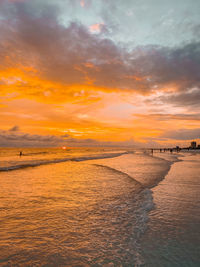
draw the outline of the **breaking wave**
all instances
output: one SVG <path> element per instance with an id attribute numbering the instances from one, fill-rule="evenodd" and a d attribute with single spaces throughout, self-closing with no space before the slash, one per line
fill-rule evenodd
<path id="1" fill-rule="evenodd" d="M 75 161 L 79 162 L 82 161 L 100 159 L 117 157 L 127 153 L 128 152 L 123 152 L 121 153 L 110 153 L 94 155 L 90 156 L 72 157 L 65 158 L 61 158 L 46 160 L 34 160 L 30 161 L 16 162 L 15 164 L 3 167 L 0 167 L 0 171 L 10 171 L 25 168 L 32 167 L 36 167 L 42 165 L 52 164 L 70 161 Z"/>
<path id="2" fill-rule="evenodd" d="M 177 158 L 172 161 L 166 159 L 160 158 L 152 158 L 151 156 L 145 155 L 147 157 L 151 158 L 153 162 L 157 162 L 153 164 L 163 164 L 163 168 L 156 173 L 158 174 L 152 176 L 149 172 L 148 178 L 149 182 L 147 183 L 143 180 L 138 177 L 138 181 L 133 174 L 132 170 L 128 168 L 124 171 L 123 165 L 119 166 L 125 162 L 127 166 L 128 159 L 132 156 L 130 155 L 122 155 L 121 157 L 114 159 L 111 163 L 101 160 L 93 165 L 110 171 L 117 175 L 123 175 L 123 177 L 133 181 L 138 188 L 138 189 L 132 196 L 134 200 L 132 203 L 131 215 L 129 211 L 129 221 L 131 217 L 132 227 L 131 250 L 134 251 L 131 258 L 129 258 L 127 262 L 134 262 L 134 266 L 142 266 L 146 263 L 142 257 L 140 244 L 140 240 L 142 236 L 146 230 L 148 226 L 149 212 L 155 208 L 155 205 L 153 201 L 153 194 L 150 188 L 155 187 L 158 183 L 164 179 L 168 172 L 172 164 L 177 161 Z M 113 161 L 117 161 L 117 164 L 113 164 Z M 110 166 L 116 166 L 116 169 Z M 105 165 L 101 163 L 101 162 L 105 162 Z M 135 169 L 135 166 L 132 167 Z"/>

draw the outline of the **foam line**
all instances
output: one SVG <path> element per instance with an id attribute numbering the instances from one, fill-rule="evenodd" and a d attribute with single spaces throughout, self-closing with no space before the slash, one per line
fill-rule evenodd
<path id="1" fill-rule="evenodd" d="M 93 164 L 94 166 L 106 168 L 107 169 L 118 174 L 121 174 L 125 176 L 133 181 L 143 189 L 144 189 L 144 186 L 138 181 L 131 176 L 126 173 L 123 172 L 119 170 L 112 168 L 111 167 L 99 164 Z"/>
<path id="2" fill-rule="evenodd" d="M 57 159 L 45 161 L 41 161 L 25 163 L 17 165 L 14 165 L 6 167 L 0 167 L 0 171 L 11 171 L 24 168 L 41 166 L 42 165 L 52 164 L 64 162 L 71 161 L 75 161 L 79 162 L 82 161 L 100 159 L 117 157 L 127 153 L 128 152 L 123 152 L 121 153 L 120 153 L 102 154 L 94 156 L 89 156 L 74 158 L 67 158 Z"/>

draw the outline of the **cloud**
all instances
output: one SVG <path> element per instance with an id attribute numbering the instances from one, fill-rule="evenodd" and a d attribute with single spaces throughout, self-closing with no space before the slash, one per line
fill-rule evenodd
<path id="1" fill-rule="evenodd" d="M 174 129 L 177 122 L 179 128 L 198 127 L 200 94 L 200 43 L 198 38 L 188 41 L 177 46 L 166 47 L 155 45 L 128 46 L 126 40 L 122 43 L 117 43 L 115 38 L 108 38 L 115 36 L 109 33 L 110 27 L 115 27 L 119 30 L 117 20 L 113 20 L 113 25 L 106 20 L 101 15 L 87 21 L 84 26 L 76 19 L 70 21 L 70 15 L 66 21 L 59 7 L 64 6 L 63 1 L 15 1 L 1 0 L 0 5 L 0 71 L 1 111 L 4 128 L 14 124 L 17 117 L 19 125 L 26 125 L 26 129 L 38 129 L 37 133 L 49 132 L 53 134 L 60 134 L 69 128 L 77 131 L 70 136 L 38 135 L 22 133 L 16 125 L 5 133 L 1 131 L 2 144 L 24 144 L 32 144 L 43 145 L 41 144 L 55 145 L 67 141 L 74 144 L 111 145 L 116 143 L 95 141 L 96 139 L 121 140 L 133 136 L 139 140 L 143 140 L 148 136 L 156 137 L 166 129 Z M 96 8 L 90 0 L 68 0 L 69 9 L 77 8 L 77 14 L 84 17 L 86 13 Z M 121 12 L 121 5 L 111 0 L 110 9 Z M 124 9 L 133 4 L 125 1 Z M 137 119 L 132 118 L 132 114 L 137 112 L 145 115 L 134 115 Z M 84 139 L 72 138 L 72 136 L 86 138 L 95 138 L 93 139 Z M 123 141 L 127 144 L 136 144 L 128 141 Z M 38 104 L 31 105 L 30 101 L 34 101 Z M 103 23 L 93 24 L 96 20 Z M 107 9 L 106 0 L 103 6 Z M 118 104 L 118 100 L 124 103 Z M 115 98 L 111 96 L 115 93 Z M 186 114 L 189 109 L 190 113 Z"/>
<path id="2" fill-rule="evenodd" d="M 64 140 L 60 137 L 59 137 L 52 135 L 44 135 L 32 134 L 21 132 L 17 129 L 15 128 L 18 126 L 14 126 L 9 130 L 0 130 L 0 146 L 5 147 L 17 146 L 21 147 L 26 146 L 55 146 L 61 143 Z"/>
<path id="3" fill-rule="evenodd" d="M 97 33 L 101 32 L 104 26 L 104 23 L 98 23 L 91 25 L 89 28 L 92 33 Z"/>
<path id="4" fill-rule="evenodd" d="M 52 135 L 46 135 L 32 134 L 19 131 L 14 131 L 10 129 L 14 129 L 15 126 L 8 130 L 1 130 L 0 128 L 0 146 L 5 147 L 53 147 L 66 145 L 69 146 L 86 146 L 92 147 L 90 146 L 97 147 L 95 146 L 110 147 L 117 147 L 115 146 L 124 147 L 145 147 L 150 145 L 147 143 L 137 142 L 132 139 L 124 141 L 118 142 L 112 141 L 114 142 L 108 141 L 100 141 L 90 138 L 74 138 L 67 134 L 62 135 L 58 136 Z"/>
<path id="5" fill-rule="evenodd" d="M 14 132 L 19 131 L 19 126 L 15 125 L 17 126 L 13 126 L 13 127 L 9 129 L 9 131 Z"/>
<path id="6" fill-rule="evenodd" d="M 175 106 L 187 107 L 191 107 L 191 109 L 199 109 L 200 97 L 200 88 L 198 87 L 197 87 L 190 90 L 184 92 L 180 92 L 173 94 L 163 96 L 158 99 L 161 101 L 167 103 L 169 103 Z"/>
<path id="7" fill-rule="evenodd" d="M 162 113 L 158 113 L 140 114 L 134 114 L 135 117 L 144 120 L 149 120 L 151 117 L 151 120 L 163 121 L 167 121 L 167 122 L 176 120 L 179 121 L 200 121 L 200 113 L 193 113 L 195 112 L 188 114 L 181 114 L 177 113 L 177 114 Z"/>
<path id="8" fill-rule="evenodd" d="M 54 7 L 49 5 L 36 10 L 27 2 L 23 3 L 13 3 L 12 6 L 6 5 L 7 1 L 3 1 L 1 16 L 3 17 L 0 28 L 1 36 L 0 46 L 2 67 L 14 66 L 12 65 L 31 67 L 37 69 L 37 75 L 42 79 L 47 79 L 51 81 L 58 82 L 69 86 L 74 84 L 89 85 L 110 89 L 123 90 L 125 89 L 132 90 L 140 94 L 145 94 L 154 92 L 159 90 L 170 89 L 183 93 L 194 87 L 199 88 L 200 82 L 200 42 L 196 42 L 172 48 L 162 47 L 152 45 L 146 46 L 141 46 L 129 51 L 122 46 L 107 38 L 97 35 L 91 34 L 87 28 L 78 22 L 72 22 L 66 27 L 61 24 L 58 16 L 59 10 Z M 95 24 L 91 26 L 91 30 L 100 31 L 102 24 Z M 88 68 L 88 64 L 93 67 Z"/>
<path id="9" fill-rule="evenodd" d="M 169 139 L 182 140 L 186 140 L 199 139 L 200 137 L 200 128 L 195 128 L 197 129 L 181 129 L 170 131 L 168 131 L 162 135 L 162 137 L 169 138 Z"/>
<path id="10" fill-rule="evenodd" d="M 60 137 L 66 138 L 68 138 L 71 137 L 67 134 L 65 134 Z"/>
<path id="11" fill-rule="evenodd" d="M 80 3 L 80 4 L 83 8 L 85 5 L 85 1 L 83 0 L 81 0 Z"/>

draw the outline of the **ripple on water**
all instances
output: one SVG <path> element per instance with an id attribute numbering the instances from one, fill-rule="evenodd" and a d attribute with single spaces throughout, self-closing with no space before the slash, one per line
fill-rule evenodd
<path id="1" fill-rule="evenodd" d="M 131 167 L 131 174 L 122 173 L 124 162 L 121 166 L 121 170 L 117 172 L 110 169 L 93 165 L 95 161 L 86 163 L 68 162 L 20 170 L 9 173 L 2 173 L 0 181 L 0 193 L 3 197 L 0 208 L 5 210 L 0 219 L 1 226 L 0 231 L 1 238 L 0 243 L 0 263 L 7 264 L 30 266 L 44 265 L 53 266 L 85 266 L 90 265 L 99 266 L 111 264 L 118 265 L 128 265 L 132 264 L 141 265 L 143 261 L 140 251 L 140 239 L 147 226 L 149 211 L 154 208 L 151 189 L 145 189 L 141 182 L 144 175 L 147 182 L 148 171 L 140 155 L 123 155 L 120 160 L 127 160 L 127 169 Z M 156 171 L 154 167 L 158 165 L 156 159 L 148 159 L 145 155 L 143 160 L 148 162 L 149 174 L 149 180 L 154 175 L 156 178 Z M 134 165 L 137 179 L 130 179 L 134 174 Z M 119 159 L 112 164 L 119 166 Z M 115 159 L 109 159 L 110 162 Z"/>

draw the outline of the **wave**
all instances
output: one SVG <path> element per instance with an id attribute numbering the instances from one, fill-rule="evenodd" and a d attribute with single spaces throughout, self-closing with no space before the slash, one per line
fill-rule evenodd
<path id="1" fill-rule="evenodd" d="M 50 152 L 44 151 L 40 152 L 35 152 L 27 153 L 23 153 L 23 156 L 28 156 L 37 155 L 50 154 Z M 51 154 L 53 154 L 52 151 Z"/>
<path id="2" fill-rule="evenodd" d="M 92 164 L 95 166 L 106 169 L 107 170 L 112 172 L 116 175 L 120 175 L 132 181 L 137 187 L 138 185 L 137 190 L 134 190 L 132 194 L 133 201 L 130 203 L 132 203 L 131 214 L 129 214 L 131 218 L 132 229 L 132 239 L 131 248 L 134 252 L 134 256 L 132 260 L 134 262 L 134 266 L 143 266 L 145 263 L 141 253 L 140 240 L 142 236 L 145 232 L 148 226 L 149 214 L 149 212 L 155 208 L 155 205 L 153 201 L 153 194 L 151 190 L 152 189 L 147 188 L 133 177 L 124 172 L 105 165 L 99 164 Z"/>
<path id="3" fill-rule="evenodd" d="M 137 180 L 132 173 L 128 171 L 128 167 L 127 169 L 120 168 L 120 162 L 118 162 L 119 158 L 115 160 L 117 160 L 117 165 L 114 167 L 109 166 L 105 161 L 105 165 L 96 163 L 92 165 L 99 167 L 104 168 L 112 172 L 117 175 L 118 174 L 123 175 L 124 178 L 130 179 L 136 184 L 140 186 L 133 196 L 134 201 L 133 204 L 133 213 L 132 217 L 133 231 L 132 247 L 134 251 L 134 257 L 133 261 L 135 266 L 144 266 L 145 264 L 141 251 L 140 240 L 142 236 L 145 232 L 148 226 L 149 212 L 155 208 L 155 205 L 153 199 L 153 193 L 150 189 L 154 187 L 165 178 L 168 173 L 170 169 L 172 164 L 179 161 L 178 157 L 173 156 L 173 158 L 168 158 L 166 159 L 158 157 L 152 157 L 149 155 L 143 155 L 146 157 L 151 157 L 153 161 L 157 161 L 157 164 L 163 164 L 163 168 L 162 171 L 158 171 L 157 176 L 149 178 L 150 182 L 148 183 L 142 183 L 141 180 Z M 126 162 L 126 165 L 129 155 L 126 156 L 124 155 L 121 163 Z M 155 167 L 156 169 L 156 164 Z"/>
<path id="4" fill-rule="evenodd" d="M 131 176 L 126 173 L 121 171 L 105 165 L 97 164 L 92 164 L 95 166 L 105 168 L 109 170 L 118 174 L 121 174 L 125 176 L 133 181 L 137 184 L 142 188 L 144 188 L 142 184 Z"/>
<path id="5" fill-rule="evenodd" d="M 134 207 L 135 209 L 135 221 L 133 231 L 134 240 L 133 241 L 133 245 L 135 248 L 135 257 L 134 261 L 135 265 L 133 266 L 144 266 L 145 263 L 143 258 L 142 257 L 140 243 L 140 239 L 145 232 L 148 226 L 149 214 L 149 212 L 155 208 L 155 205 L 153 201 L 153 194 L 151 190 L 149 189 L 144 189 L 138 194 L 134 197 L 135 203 Z"/>
<path id="6" fill-rule="evenodd" d="M 116 158 L 111 161 L 97 160 L 94 165 L 104 168 L 108 169 L 113 172 L 125 175 L 128 178 L 133 180 L 142 187 L 151 189 L 152 188 L 162 181 L 169 171 L 173 163 L 180 161 L 177 157 L 173 157 L 171 160 L 152 156 L 144 153 L 143 155 L 131 155 L 130 153 L 126 153 L 126 155 L 121 155 L 121 157 Z"/>
<path id="7" fill-rule="evenodd" d="M 50 160 L 38 160 L 30 162 L 31 161 L 27 162 L 20 163 L 20 162 L 17 164 L 4 167 L 0 167 L 0 172 L 7 171 L 11 171 L 15 170 L 20 169 L 31 167 L 36 167 L 42 165 L 53 164 L 65 162 L 70 161 L 74 161 L 78 162 L 83 161 L 100 159 L 117 157 L 128 153 L 126 152 L 122 152 L 120 153 L 116 153 L 102 154 L 98 155 L 86 156 L 69 158 L 62 158 Z"/>

